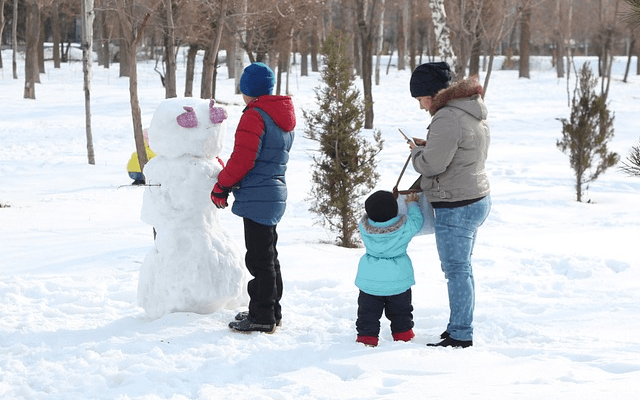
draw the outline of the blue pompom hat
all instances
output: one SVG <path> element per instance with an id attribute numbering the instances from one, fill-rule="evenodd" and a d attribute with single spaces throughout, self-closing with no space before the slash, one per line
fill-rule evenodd
<path id="1" fill-rule="evenodd" d="M 240 89 L 243 94 L 251 97 L 255 97 L 272 94 L 275 83 L 275 76 L 273 71 L 266 64 L 259 62 L 254 62 L 245 68 L 240 80 Z"/>

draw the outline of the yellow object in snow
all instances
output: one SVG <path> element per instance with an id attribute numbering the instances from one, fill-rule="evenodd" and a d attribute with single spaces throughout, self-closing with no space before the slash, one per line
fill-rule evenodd
<path id="1" fill-rule="evenodd" d="M 129 161 L 127 165 L 127 171 L 130 172 L 141 172 L 139 163 L 138 158 L 137 152 L 133 152 Z M 147 159 L 150 160 L 157 155 L 150 149 L 150 148 L 146 143 L 145 145 L 146 153 L 147 155 Z"/>

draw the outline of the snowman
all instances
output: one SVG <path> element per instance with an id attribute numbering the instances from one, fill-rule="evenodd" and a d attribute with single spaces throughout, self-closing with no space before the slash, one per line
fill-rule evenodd
<path id="1" fill-rule="evenodd" d="M 218 211 L 210 199 L 210 192 L 222 167 L 222 162 L 218 157 L 222 150 L 226 132 L 226 110 L 216 106 L 214 100 L 209 101 L 191 98 L 171 98 L 163 101 L 155 111 L 148 131 L 150 146 L 158 154 L 145 165 L 144 172 L 148 186 L 144 194 L 141 219 L 154 227 L 157 234 L 153 247 L 146 256 L 141 267 L 138 289 L 138 302 L 150 317 L 157 318 L 171 312 L 192 312 L 204 314 L 211 313 L 223 308 L 236 308 L 247 304 L 246 284 L 247 278 L 240 249 L 224 230 L 219 221 Z"/>

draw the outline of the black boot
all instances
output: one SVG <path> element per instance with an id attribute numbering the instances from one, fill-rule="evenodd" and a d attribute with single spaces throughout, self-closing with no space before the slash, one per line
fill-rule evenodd
<path id="1" fill-rule="evenodd" d="M 253 322 L 248 318 L 238 321 L 234 321 L 229 323 L 229 328 L 235 331 L 240 332 L 246 333 L 253 332 L 263 332 L 271 334 L 275 332 L 276 326 L 275 324 L 262 324 Z"/>
<path id="2" fill-rule="evenodd" d="M 473 346 L 473 341 L 471 340 L 466 341 L 458 340 L 454 339 L 450 337 L 447 337 L 447 338 L 438 343 L 431 343 L 427 344 L 427 346 L 434 347 L 454 347 L 465 348 Z"/>
<path id="3" fill-rule="evenodd" d="M 235 319 L 236 321 L 240 321 L 249 317 L 249 312 L 247 311 L 243 311 L 241 312 L 240 312 L 235 315 Z M 276 326 L 280 327 L 282 325 L 282 321 L 281 319 L 277 319 L 276 322 Z"/>

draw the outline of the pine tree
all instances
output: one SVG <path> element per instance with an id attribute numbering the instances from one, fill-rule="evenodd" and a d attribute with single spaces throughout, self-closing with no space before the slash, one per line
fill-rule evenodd
<path id="1" fill-rule="evenodd" d="M 318 111 L 303 111 L 307 123 L 306 134 L 308 138 L 319 142 L 319 153 L 313 157 L 312 176 L 312 187 L 309 200 L 311 201 L 310 211 L 318 215 L 323 226 L 338 234 L 338 245 L 345 247 L 356 247 L 359 241 L 355 237 L 358 222 L 357 214 L 361 213 L 361 198 L 373 188 L 379 178 L 376 168 L 375 156 L 381 151 L 383 142 L 380 131 L 376 131 L 373 136 L 374 144 L 370 143 L 360 134 L 364 121 L 365 106 L 359 91 L 353 86 L 352 62 L 349 58 L 347 49 L 351 41 L 336 30 L 327 37 L 321 50 L 324 59 L 325 67 L 321 72 L 322 84 L 314 90 L 319 107 Z"/>
<path id="2" fill-rule="evenodd" d="M 569 155 L 570 164 L 574 171 L 576 179 L 576 191 L 577 201 L 581 202 L 584 185 L 596 180 L 601 173 L 618 162 L 619 156 L 614 152 L 608 152 L 607 144 L 614 134 L 613 123 L 614 117 L 607 108 L 605 95 L 597 95 L 593 89 L 597 86 L 597 81 L 586 62 L 581 68 L 572 101 L 570 119 L 559 119 L 563 126 L 563 139 L 557 141 L 557 146 L 560 150 Z"/>

